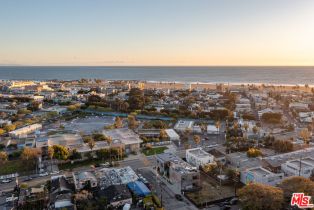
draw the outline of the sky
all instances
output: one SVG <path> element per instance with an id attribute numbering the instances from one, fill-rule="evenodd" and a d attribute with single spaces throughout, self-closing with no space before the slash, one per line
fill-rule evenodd
<path id="1" fill-rule="evenodd" d="M 314 65 L 314 1 L 308 0 L 139 0 L 0 0 L 0 65 L 93 65 L 97 66 L 128 65 L 161 66 L 174 65 L 203 66 L 220 65 L 225 66 L 234 65 L 263 66 L 276 65 L 291 66 Z"/>

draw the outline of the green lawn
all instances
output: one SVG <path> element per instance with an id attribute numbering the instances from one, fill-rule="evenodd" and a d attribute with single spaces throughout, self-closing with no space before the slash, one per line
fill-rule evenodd
<path id="1" fill-rule="evenodd" d="M 164 150 L 168 149 L 168 147 L 164 146 L 160 147 L 156 147 L 151 149 L 145 149 L 142 151 L 144 155 L 145 154 L 147 156 L 155 155 L 156 154 L 160 154 L 164 152 Z"/>

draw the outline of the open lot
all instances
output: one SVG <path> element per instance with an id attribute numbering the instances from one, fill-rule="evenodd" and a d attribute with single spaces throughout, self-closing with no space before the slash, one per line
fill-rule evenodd
<path id="1" fill-rule="evenodd" d="M 233 186 L 225 185 L 220 185 L 217 181 L 210 177 L 203 174 L 201 174 L 201 183 L 202 189 L 199 191 L 195 192 L 191 192 L 185 193 L 186 196 L 196 204 L 199 204 L 207 202 L 211 202 L 217 200 L 223 199 L 225 198 L 234 196 L 234 188 Z"/>

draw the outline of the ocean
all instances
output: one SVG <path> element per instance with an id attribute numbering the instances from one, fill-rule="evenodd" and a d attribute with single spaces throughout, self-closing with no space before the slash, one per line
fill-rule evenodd
<path id="1" fill-rule="evenodd" d="M 238 66 L 234 67 L 230 66 L 226 67 L 221 66 L 217 67 L 212 66 L 208 67 L 190 67 L 186 66 L 168 67 L 165 66 L 161 67 L 121 67 L 83 66 L 0 66 L 0 80 L 50 80 L 54 79 L 63 80 L 72 80 L 84 78 L 94 78 L 112 80 L 134 80 L 178 82 L 207 83 L 256 83 L 275 84 L 300 85 L 305 84 L 314 85 L 314 67 L 242 67 Z"/>

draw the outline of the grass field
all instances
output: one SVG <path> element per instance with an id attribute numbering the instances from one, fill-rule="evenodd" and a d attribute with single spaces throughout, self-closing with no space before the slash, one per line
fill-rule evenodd
<path id="1" fill-rule="evenodd" d="M 164 146 L 162 147 L 157 147 L 150 149 L 145 149 L 142 151 L 144 155 L 145 154 L 147 156 L 155 155 L 156 154 L 160 154 L 164 152 L 164 150 L 168 149 L 169 148 Z"/>

